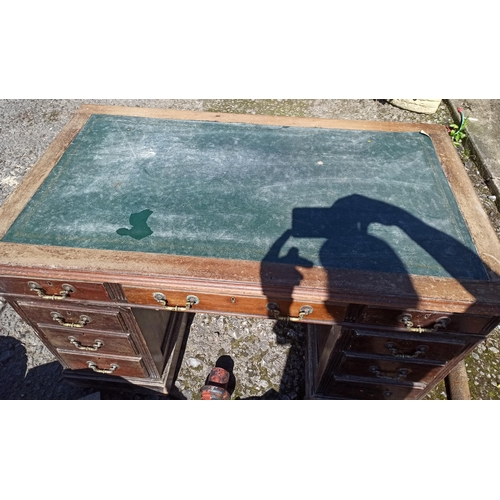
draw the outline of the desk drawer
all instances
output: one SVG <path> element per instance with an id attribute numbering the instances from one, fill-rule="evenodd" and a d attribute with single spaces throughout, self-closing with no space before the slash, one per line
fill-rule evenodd
<path id="1" fill-rule="evenodd" d="M 369 378 L 381 383 L 388 382 L 396 384 L 399 382 L 413 382 L 428 383 L 435 379 L 436 375 L 443 367 L 443 365 L 429 364 L 419 364 L 402 360 L 391 360 L 380 358 L 367 358 L 361 357 L 345 356 L 338 370 L 338 375 L 345 375 Z"/>
<path id="2" fill-rule="evenodd" d="M 383 308 L 370 307 L 366 307 L 357 319 L 356 323 L 401 328 L 420 328 L 432 329 L 439 324 L 438 332 L 442 332 L 451 331 L 469 333 L 481 333 L 494 318 L 487 316 L 476 316 L 464 314 L 443 313 L 437 312 L 413 310 L 395 310 Z"/>
<path id="3" fill-rule="evenodd" d="M 427 359 L 436 361 L 445 362 L 453 359 L 466 349 L 470 343 L 465 340 L 454 339 L 450 339 L 440 333 L 433 336 L 428 335 L 408 334 L 393 334 L 386 332 L 355 330 L 350 338 L 345 350 L 368 354 L 375 354 L 392 357 L 396 359 L 410 361 L 413 359 L 423 360 Z"/>
<path id="4" fill-rule="evenodd" d="M 59 350 L 68 350 L 85 353 L 94 351 L 101 355 L 137 356 L 138 354 L 133 345 L 129 334 L 113 335 L 108 333 L 88 331 L 83 331 L 80 329 L 73 329 L 41 328 L 42 333 L 45 335 L 52 346 Z"/>
<path id="5" fill-rule="evenodd" d="M 57 302 L 74 300 L 85 301 L 99 301 L 110 302 L 111 300 L 104 285 L 100 283 L 89 283 L 79 282 L 69 279 L 64 281 L 58 280 L 34 278 L 12 278 L 0 277 L 0 292 L 27 296 L 35 298 L 46 299 L 51 302 Z M 50 297 L 56 297 L 55 300 Z"/>
<path id="6" fill-rule="evenodd" d="M 292 317 L 298 317 L 302 307 L 309 306 L 313 309 L 311 313 L 304 317 L 305 321 L 319 321 L 338 322 L 343 321 L 347 307 L 343 305 L 331 305 L 325 306 L 324 302 L 319 303 L 309 302 L 290 302 L 290 300 L 269 300 L 265 298 L 231 295 L 222 295 L 199 293 L 195 291 L 188 293 L 184 291 L 166 290 L 159 287 L 155 289 L 123 286 L 123 290 L 127 300 L 131 304 L 159 307 L 163 307 L 154 296 L 161 293 L 167 302 L 167 306 L 177 306 L 184 308 L 191 297 L 195 297 L 189 310 L 193 312 L 216 313 L 267 317 L 274 318 L 273 312 L 268 309 L 268 304 L 272 302 L 277 305 L 281 315 L 285 314 Z"/>
<path id="7" fill-rule="evenodd" d="M 339 377 L 328 392 L 324 397 L 329 398 L 363 400 L 409 400 L 420 399 L 423 387 L 395 385 L 381 383 L 379 384 L 367 382 L 365 379 L 357 379 L 353 377 L 347 378 Z M 321 391 L 317 394 L 321 398 Z"/>
<path id="8" fill-rule="evenodd" d="M 73 304 L 53 303 L 45 305 L 34 303 L 19 302 L 18 304 L 30 321 L 37 324 L 65 326 L 75 330 L 82 328 L 94 330 L 99 330 L 120 332 L 126 331 L 126 327 L 119 310 L 106 310 L 73 306 Z"/>
<path id="9" fill-rule="evenodd" d="M 70 369 L 75 370 L 89 369 L 97 373 L 102 373 L 108 375 L 117 376 L 147 378 L 147 373 L 141 362 L 141 358 L 131 358 L 74 353 L 66 351 L 58 351 L 59 356 L 61 357 Z"/>

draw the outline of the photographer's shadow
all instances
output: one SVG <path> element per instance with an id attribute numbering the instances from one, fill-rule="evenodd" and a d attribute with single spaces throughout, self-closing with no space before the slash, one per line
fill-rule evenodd
<path id="1" fill-rule="evenodd" d="M 28 360 L 25 348 L 21 341 L 12 337 L 1 335 L 0 340 L 0 400 L 10 400 L 25 399 L 30 400 L 51 399 L 78 399 L 88 395 L 93 390 L 67 386 L 61 379 L 63 370 L 59 362 L 55 361 L 42 365 L 27 370 Z"/>
<path id="2" fill-rule="evenodd" d="M 329 296 L 324 305 L 333 319 L 338 313 L 335 303 L 344 286 L 374 287 L 368 280 L 378 280 L 376 285 L 383 295 L 404 296 L 406 309 L 417 308 L 420 298 L 413 285 L 411 275 L 437 276 L 454 278 L 474 296 L 474 281 L 493 279 L 496 275 L 484 264 L 475 251 L 453 237 L 433 227 L 399 207 L 360 195 L 354 194 L 340 199 L 329 208 L 307 207 L 293 209 L 292 227 L 278 237 L 261 263 L 261 281 L 263 290 L 270 304 L 278 304 L 279 316 L 289 317 L 294 290 L 304 278 L 299 268 L 323 267 L 327 273 Z M 310 246 L 305 245 L 307 259 L 301 256 L 301 239 L 323 239 L 316 256 L 310 255 Z M 280 330 L 279 320 L 274 327 L 277 335 Z M 269 317 L 276 315 L 271 307 Z M 354 316 L 349 320 L 356 322 Z"/>

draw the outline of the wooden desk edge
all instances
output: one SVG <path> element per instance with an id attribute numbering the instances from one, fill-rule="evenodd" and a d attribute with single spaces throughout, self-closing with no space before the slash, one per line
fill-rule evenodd
<path id="1" fill-rule="evenodd" d="M 418 132 L 422 130 L 429 134 L 442 130 L 446 132 L 445 126 L 440 125 L 416 123 L 352 120 L 344 120 L 324 118 L 260 115 L 234 114 L 230 113 L 181 110 L 157 108 L 137 108 L 121 106 L 87 105 L 83 104 L 77 112 L 85 115 L 98 114 L 121 116 L 131 116 L 149 118 L 202 121 L 210 121 L 224 123 L 243 123 L 263 125 L 288 126 L 315 128 L 327 128 L 351 130 L 367 130 L 391 132 Z"/>
<path id="2" fill-rule="evenodd" d="M 286 296 L 292 288 L 294 300 L 336 303 L 362 303 L 390 307 L 405 307 L 454 312 L 474 311 L 478 314 L 491 314 L 500 316 L 500 282 L 468 281 L 461 282 L 450 278 L 366 272 L 339 269 L 328 272 L 323 267 L 299 268 L 304 277 L 300 285 L 294 288 L 286 281 L 287 273 L 283 272 L 272 284 L 263 284 L 260 272 L 261 262 L 135 253 L 136 259 L 131 260 L 128 252 L 106 251 L 0 243 L 0 255 L 8 262 L 17 261 L 12 264 L 0 263 L 0 277 L 46 278 L 98 283 L 116 283 L 123 286 L 148 287 L 161 287 L 180 291 L 256 297 L 264 297 L 268 294 Z M 43 262 L 43 265 L 33 265 L 34 261 Z"/>

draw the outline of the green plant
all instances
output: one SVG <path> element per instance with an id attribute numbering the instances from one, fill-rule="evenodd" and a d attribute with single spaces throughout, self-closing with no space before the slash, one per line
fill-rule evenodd
<path id="1" fill-rule="evenodd" d="M 454 123 L 450 124 L 447 128 L 454 144 L 457 146 L 462 144 L 462 140 L 466 137 L 466 133 L 463 131 L 468 122 L 469 118 L 464 116 L 463 109 L 459 107 L 458 110 L 461 116 L 460 126 Z"/>

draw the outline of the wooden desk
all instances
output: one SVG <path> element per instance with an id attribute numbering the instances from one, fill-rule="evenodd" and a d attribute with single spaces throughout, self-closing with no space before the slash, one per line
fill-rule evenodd
<path id="1" fill-rule="evenodd" d="M 302 321 L 308 325 L 307 391 L 310 398 L 421 399 L 500 322 L 500 246 L 444 127 L 432 125 L 271 117 L 112 107 L 83 106 L 0 210 L 0 291 L 66 368 L 65 376 L 84 383 L 130 383 L 167 393 L 172 378 L 168 363 L 176 353 L 177 331 L 186 329 L 193 312 L 203 312 Z"/>

